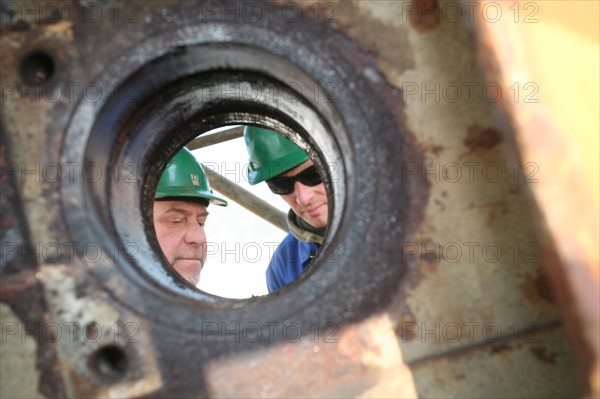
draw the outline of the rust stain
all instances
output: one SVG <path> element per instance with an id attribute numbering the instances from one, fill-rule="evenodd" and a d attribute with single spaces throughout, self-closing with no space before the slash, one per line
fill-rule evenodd
<path id="1" fill-rule="evenodd" d="M 487 203 L 479 205 L 484 208 L 489 208 L 489 212 L 486 219 L 486 223 L 489 225 L 495 221 L 497 216 L 501 216 L 506 215 L 509 211 L 509 207 L 506 201 L 497 201 L 493 202 Z"/>
<path id="2" fill-rule="evenodd" d="M 445 203 L 442 201 L 436 198 L 434 200 L 435 205 L 439 206 L 440 210 L 440 211 L 444 211 L 446 208 Z"/>
<path id="3" fill-rule="evenodd" d="M 506 342 L 496 342 L 491 344 L 491 350 L 492 354 L 505 356 L 508 355 L 511 349 L 508 343 Z"/>
<path id="4" fill-rule="evenodd" d="M 446 204 L 449 198 L 448 192 L 444 190 L 445 191 L 442 191 L 439 197 L 433 199 L 434 203 L 434 204 L 438 206 L 440 211 L 441 212 L 446 210 Z M 435 231 L 435 230 L 436 229 L 432 230 Z"/>
<path id="5" fill-rule="evenodd" d="M 440 244 L 435 242 L 430 237 L 423 237 L 420 233 L 420 237 L 416 237 L 412 240 L 402 243 L 403 251 L 402 258 L 407 267 L 407 271 L 402 280 L 402 286 L 408 289 L 412 289 L 416 288 L 427 274 L 435 273 L 443 257 Z M 434 231 L 433 227 L 431 230 Z"/>
<path id="6" fill-rule="evenodd" d="M 13 217 L 6 215 L 2 215 L 2 217 L 0 217 L 0 227 L 2 227 L 3 231 L 6 231 L 17 226 L 17 221 Z"/>
<path id="7" fill-rule="evenodd" d="M 444 149 L 445 149 L 443 146 L 439 145 L 432 144 L 429 149 L 431 153 L 435 156 L 439 156 Z"/>
<path id="8" fill-rule="evenodd" d="M 549 353 L 547 352 L 545 347 L 541 346 L 530 347 L 531 352 L 541 361 L 545 363 L 551 364 L 555 364 L 556 362 L 557 353 Z"/>
<path id="9" fill-rule="evenodd" d="M 466 379 L 466 375 L 463 373 L 459 373 L 454 375 L 455 380 L 464 380 Z"/>
<path id="10" fill-rule="evenodd" d="M 439 144 L 433 143 L 421 143 L 417 145 L 423 154 L 428 154 L 428 153 L 435 157 L 439 157 L 439 156 L 445 149 L 445 147 Z"/>
<path id="11" fill-rule="evenodd" d="M 504 341 L 499 341 L 492 343 L 490 347 L 490 351 L 491 355 L 497 358 L 501 359 L 505 361 L 510 361 L 512 356 L 512 349 L 509 344 L 509 342 Z"/>
<path id="12" fill-rule="evenodd" d="M 548 280 L 545 275 L 541 274 L 541 275 L 537 277 L 534 281 L 535 286 L 540 297 L 553 304 L 554 300 L 554 296 L 550 285 Z"/>
<path id="13" fill-rule="evenodd" d="M 464 141 L 464 145 L 470 149 L 470 152 L 475 152 L 479 150 L 490 150 L 502 142 L 502 137 L 499 131 L 490 127 L 486 128 L 482 128 L 478 125 L 474 125 L 468 129 L 468 134 Z"/>
<path id="14" fill-rule="evenodd" d="M 344 357 L 348 359 L 353 359 L 365 349 L 366 342 L 363 338 L 362 333 L 360 326 L 357 328 L 349 328 L 345 329 L 340 333 L 340 337 L 338 347 L 339 354 Z"/>
<path id="15" fill-rule="evenodd" d="M 416 327 L 416 319 L 411 309 L 408 306 L 404 305 L 400 307 L 400 312 L 393 317 L 394 323 L 394 331 L 396 336 L 400 337 L 403 342 L 410 341 L 414 339 L 418 336 Z"/>
<path id="16" fill-rule="evenodd" d="M 0 302 L 11 302 L 25 291 L 35 286 L 38 282 L 33 271 L 24 271 L 19 273 L 3 277 L 0 291 Z"/>
<path id="17" fill-rule="evenodd" d="M 554 297 L 548 281 L 544 274 L 538 273 L 537 275 L 525 274 L 524 277 L 523 282 L 520 287 L 523 294 L 532 304 L 539 305 L 543 305 L 546 303 L 554 303 Z"/>
<path id="18" fill-rule="evenodd" d="M 441 18 L 441 12 L 437 0 L 414 0 L 412 4 L 413 7 L 407 10 L 409 14 L 409 22 L 414 29 L 419 32 L 426 32 L 435 28 L 440 24 Z"/>
<path id="19" fill-rule="evenodd" d="M 444 258 L 441 243 L 435 242 L 430 238 L 425 238 L 427 239 L 418 240 L 416 245 L 417 245 L 416 253 L 417 257 L 417 260 L 419 263 L 421 271 L 432 272 L 436 272 L 438 265 Z M 414 248 L 408 248 L 412 250 Z"/>

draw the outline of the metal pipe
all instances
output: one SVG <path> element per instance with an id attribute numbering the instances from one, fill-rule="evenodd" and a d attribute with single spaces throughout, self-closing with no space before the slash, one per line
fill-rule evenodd
<path id="1" fill-rule="evenodd" d="M 186 147 L 191 151 L 201 148 L 206 147 L 235 139 L 243 136 L 244 126 L 236 126 L 231 128 L 221 131 L 207 135 L 202 135 L 196 138 L 187 144 Z"/>
<path id="2" fill-rule="evenodd" d="M 220 174 L 209 166 L 203 165 L 207 173 L 206 174 L 209 180 L 211 187 L 228 198 L 234 201 L 253 213 L 277 227 L 286 232 L 289 231 L 286 220 L 286 214 L 252 193 L 236 184 Z"/>

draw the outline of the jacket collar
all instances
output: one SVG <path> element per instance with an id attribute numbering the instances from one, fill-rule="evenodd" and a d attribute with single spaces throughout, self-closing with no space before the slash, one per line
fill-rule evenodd
<path id="1" fill-rule="evenodd" d="M 290 209 L 287 215 L 287 221 L 288 227 L 290 231 L 294 237 L 301 241 L 308 242 L 312 242 L 320 245 L 323 241 L 326 228 L 316 228 L 308 223 L 298 216 Z"/>

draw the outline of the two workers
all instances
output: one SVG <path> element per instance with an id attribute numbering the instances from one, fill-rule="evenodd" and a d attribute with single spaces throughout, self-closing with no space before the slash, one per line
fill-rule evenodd
<path id="1" fill-rule="evenodd" d="M 248 178 L 250 185 L 266 182 L 271 191 L 280 196 L 291 208 L 287 216 L 289 232 L 277 248 L 266 271 L 268 292 L 273 292 L 290 283 L 309 266 L 323 240 L 328 220 L 327 194 L 321 177 L 312 162 L 302 150 L 286 138 L 270 130 L 247 125 L 243 133 L 249 157 Z M 169 162 L 159 182 L 153 207 L 153 218 L 156 235 L 163 254 L 171 266 L 192 285 L 197 285 L 206 258 L 207 246 L 204 228 L 208 215 L 207 209 L 210 204 L 226 206 L 227 202 L 213 194 L 201 165 L 185 147 Z"/>

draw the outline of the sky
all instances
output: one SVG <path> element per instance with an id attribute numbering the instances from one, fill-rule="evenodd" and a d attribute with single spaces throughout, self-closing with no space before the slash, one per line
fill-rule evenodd
<path id="1" fill-rule="evenodd" d="M 229 202 L 227 207 L 212 205 L 208 207 L 209 215 L 205 228 L 207 240 L 207 260 L 201 273 L 198 288 L 206 292 L 229 298 L 244 298 L 269 294 L 266 286 L 265 271 L 274 250 L 285 236 L 285 232 L 247 210 L 232 200 L 220 195 Z M 265 183 L 260 183 L 255 186 L 248 185 L 246 169 L 248 162 L 248 157 L 243 137 L 192 151 L 195 157 L 200 161 L 277 208 L 286 213 L 290 208 L 279 196 L 272 194 Z"/>

